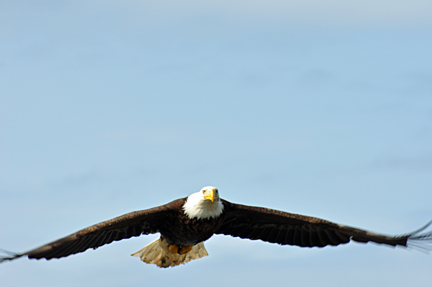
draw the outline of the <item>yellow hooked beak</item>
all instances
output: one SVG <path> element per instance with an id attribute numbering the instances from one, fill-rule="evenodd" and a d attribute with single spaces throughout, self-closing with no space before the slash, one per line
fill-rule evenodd
<path id="1" fill-rule="evenodd" d="M 217 190 L 213 188 L 211 189 L 209 189 L 205 190 L 203 194 L 204 194 L 204 199 L 209 200 L 212 202 L 214 202 L 214 200 L 218 198 Z"/>

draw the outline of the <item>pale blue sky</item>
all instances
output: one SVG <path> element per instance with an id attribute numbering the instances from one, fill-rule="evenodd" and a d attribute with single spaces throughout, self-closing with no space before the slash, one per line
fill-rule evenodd
<path id="1" fill-rule="evenodd" d="M 152 207 L 188 195 L 206 185 L 218 186 L 222 198 L 235 202 L 268 207 L 320 217 L 340 223 L 388 234 L 401 234 L 415 229 L 432 219 L 432 7 L 432 1 L 363 1 L 348 4 L 344 1 L 232 1 L 0 1 L 0 248 L 16 251 L 26 251 L 90 225 L 131 211 Z M 61 260 L 41 261 L 23 259 L 0 265 L 1 286 L 137 286 L 188 282 L 188 286 L 201 286 L 202 280 L 209 280 L 207 286 L 237 285 L 261 286 L 270 284 L 298 286 L 352 286 L 429 286 L 432 257 L 418 252 L 354 243 L 337 248 L 307 249 L 216 236 L 205 242 L 210 256 L 173 269 L 160 270 L 128 255 L 154 240 L 155 236 L 145 236 L 119 242 Z"/>

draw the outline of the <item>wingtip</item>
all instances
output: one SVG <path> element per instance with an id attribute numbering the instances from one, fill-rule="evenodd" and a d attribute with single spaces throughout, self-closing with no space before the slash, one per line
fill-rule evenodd
<path id="1" fill-rule="evenodd" d="M 6 256 L 0 256 L 0 263 L 7 261 L 10 261 L 18 258 L 23 256 L 24 254 L 17 253 L 8 251 L 3 249 L 0 249 L 0 252 L 6 254 Z"/>
<path id="2" fill-rule="evenodd" d="M 432 230 L 422 233 L 424 231 L 429 228 L 432 224 L 432 220 L 425 225 L 419 229 L 415 231 L 408 234 L 407 237 L 407 248 L 411 248 L 428 253 L 432 250 Z"/>

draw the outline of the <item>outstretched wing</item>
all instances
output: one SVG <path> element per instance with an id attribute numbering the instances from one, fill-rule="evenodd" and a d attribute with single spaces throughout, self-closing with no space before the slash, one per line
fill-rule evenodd
<path id="1" fill-rule="evenodd" d="M 70 235 L 47 244 L 40 247 L 21 254 L 15 254 L 9 257 L 0 258 L 0 262 L 7 260 L 12 260 L 24 256 L 37 259 L 46 258 L 46 259 L 59 258 L 82 252 L 90 248 L 96 249 L 96 248 L 112 242 L 137 236 L 158 232 L 161 225 L 167 217 L 172 213 L 174 209 L 183 204 L 184 199 L 179 199 L 168 204 L 153 208 L 129 213 L 123 215 L 94 225 L 81 230 Z"/>
<path id="2" fill-rule="evenodd" d="M 381 244 L 407 246 L 407 239 L 432 241 L 432 233 L 420 235 L 417 234 L 427 227 L 410 234 L 392 237 L 363 230 L 335 223 L 318 218 L 289 213 L 265 208 L 234 204 L 223 200 L 225 217 L 220 228 L 214 233 L 254 240 L 258 239 L 272 243 L 277 243 L 283 245 L 294 245 L 304 247 L 323 247 L 329 245 L 335 246 L 341 244 L 347 243 L 351 240 L 365 243 L 370 241 Z"/>

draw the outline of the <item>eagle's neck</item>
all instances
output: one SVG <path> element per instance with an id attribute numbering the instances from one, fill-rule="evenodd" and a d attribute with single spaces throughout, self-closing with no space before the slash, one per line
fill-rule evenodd
<path id="1" fill-rule="evenodd" d="M 191 195 L 187 198 L 186 202 L 183 206 L 184 213 L 191 219 L 207 219 L 219 217 L 223 211 L 223 204 L 219 198 L 212 202 L 209 200 L 204 199 L 201 192 L 198 192 Z"/>

